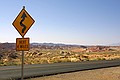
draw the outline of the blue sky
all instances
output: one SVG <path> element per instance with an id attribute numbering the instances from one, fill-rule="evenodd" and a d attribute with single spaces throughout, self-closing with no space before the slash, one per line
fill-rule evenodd
<path id="1" fill-rule="evenodd" d="M 51 43 L 49 42 L 56 43 L 75 44 L 93 45 L 104 44 L 109 44 L 116 43 L 120 42 L 120 0 L 9 0 L 11 1 L 5 0 L 1 0 L 0 3 L 0 42 L 16 42 L 16 38 L 21 38 L 20 34 L 17 31 L 13 26 L 12 23 L 21 10 L 24 5 L 29 14 L 34 18 L 35 22 L 33 26 L 30 29 L 25 36 L 25 37 L 29 37 L 31 42 L 38 42 L 42 43 L 44 42 Z"/>

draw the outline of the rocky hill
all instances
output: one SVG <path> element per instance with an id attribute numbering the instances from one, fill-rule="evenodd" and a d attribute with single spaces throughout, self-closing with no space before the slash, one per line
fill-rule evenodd
<path id="1" fill-rule="evenodd" d="M 58 44 L 48 43 L 33 43 L 32 42 L 31 47 L 29 51 L 25 51 L 25 64 L 38 64 L 51 63 L 68 62 L 76 62 L 92 60 L 103 60 L 116 59 L 120 59 L 120 46 L 89 46 L 73 45 Z M 10 65 L 20 65 L 21 63 L 21 51 L 16 51 L 15 48 L 15 43 L 0 43 L 0 64 L 1 66 Z"/>

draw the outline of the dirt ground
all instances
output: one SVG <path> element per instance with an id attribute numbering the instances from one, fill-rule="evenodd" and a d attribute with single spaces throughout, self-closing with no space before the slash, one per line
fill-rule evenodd
<path id="1" fill-rule="evenodd" d="M 120 66 L 116 67 L 106 68 L 101 69 L 91 70 L 82 71 L 70 73 L 60 74 L 51 76 L 47 76 L 38 78 L 30 79 L 31 80 L 120 80 Z"/>

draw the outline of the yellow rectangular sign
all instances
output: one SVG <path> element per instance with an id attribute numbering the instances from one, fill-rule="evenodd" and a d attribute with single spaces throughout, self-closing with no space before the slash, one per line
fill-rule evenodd
<path id="1" fill-rule="evenodd" d="M 29 38 L 16 38 L 16 51 L 28 51 L 30 48 Z"/>

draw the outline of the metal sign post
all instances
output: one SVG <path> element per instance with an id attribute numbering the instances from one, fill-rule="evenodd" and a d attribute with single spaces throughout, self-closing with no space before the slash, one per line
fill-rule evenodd
<path id="1" fill-rule="evenodd" d="M 22 51 L 22 60 L 21 73 L 21 80 L 25 79 L 24 78 L 24 51 Z"/>
<path id="2" fill-rule="evenodd" d="M 21 59 L 22 57 L 21 70 L 21 80 L 23 80 L 24 76 L 24 51 L 28 51 L 29 49 L 29 38 L 26 38 L 22 37 L 24 38 L 16 38 L 16 50 L 18 51 L 22 51 L 22 55 Z"/>
<path id="3" fill-rule="evenodd" d="M 24 78 L 24 51 L 22 51 L 22 59 L 21 72 L 21 80 L 25 79 Z M 23 8 L 24 8 L 24 7 L 23 6 Z M 24 36 L 23 37 L 24 39 Z"/>
<path id="4" fill-rule="evenodd" d="M 23 6 L 23 8 L 16 18 L 13 23 L 12 23 L 15 28 L 19 33 L 22 37 L 23 38 L 17 38 L 16 41 L 16 51 L 22 51 L 22 56 L 21 71 L 21 80 L 25 79 L 24 78 L 24 51 L 28 51 L 29 49 L 29 38 L 24 38 L 25 35 L 30 28 L 33 24 L 35 21 L 34 20 L 28 13 L 25 9 L 25 6 Z"/>

